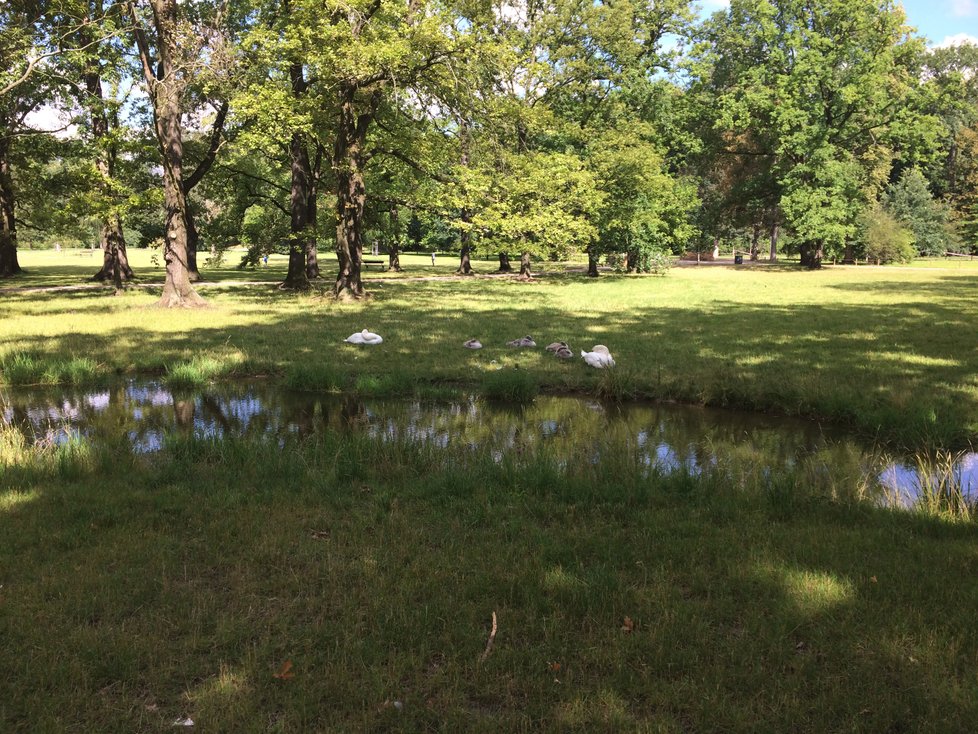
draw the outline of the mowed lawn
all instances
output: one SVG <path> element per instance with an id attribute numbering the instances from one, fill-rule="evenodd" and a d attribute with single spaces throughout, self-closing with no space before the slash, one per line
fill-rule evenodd
<path id="1" fill-rule="evenodd" d="M 529 448 L 498 458 L 488 446 L 458 452 L 404 440 L 381 443 L 362 433 L 326 431 L 304 440 L 170 438 L 160 452 L 138 456 L 117 436 L 30 448 L 15 429 L 0 432 L 0 732 L 174 732 L 189 717 L 199 732 L 935 732 L 971 732 L 978 717 L 978 528 L 974 516 L 878 509 L 859 499 L 858 487 L 827 487 L 819 474 L 755 472 L 737 483 L 721 471 L 663 474 L 644 466 L 639 449 L 598 431 L 593 441 L 601 463 Z M 406 274 L 371 283 L 372 299 L 339 304 L 319 294 L 290 295 L 273 287 L 278 262 L 262 272 L 269 284 L 209 288 L 209 309 L 165 312 L 152 307 L 159 290 L 4 291 L 0 297 L 4 393 L 28 381 L 111 379 L 117 373 L 161 372 L 174 382 L 264 374 L 299 386 L 411 394 L 437 387 L 476 389 L 500 369 L 530 374 L 551 389 L 637 394 L 834 416 L 880 436 L 931 447 L 973 436 L 977 407 L 975 271 L 939 270 L 682 267 L 662 277 L 551 275 L 529 285 L 506 279 L 408 280 L 432 268 L 418 257 Z M 536 350 L 514 351 L 503 342 L 525 334 L 582 347 L 608 344 L 619 366 L 604 374 Z M 364 326 L 384 335 L 383 346 L 357 349 L 341 339 Z M 24 256 L 32 281 L 71 280 Z M 487 346 L 473 353 L 460 345 L 473 336 Z"/>
<path id="2" fill-rule="evenodd" d="M 284 257 L 256 270 L 203 269 L 205 278 L 225 284 L 201 288 L 211 307 L 197 311 L 154 309 L 157 287 L 137 288 L 117 297 L 104 290 L 0 292 L 0 373 L 7 383 L 58 379 L 59 369 L 43 369 L 46 364 L 86 359 L 82 370 L 63 370 L 66 379 L 87 379 L 91 376 L 190 369 L 206 377 L 307 375 L 321 368 L 343 389 L 353 389 L 364 376 L 385 378 L 389 391 L 407 394 L 431 384 L 478 385 L 488 371 L 513 366 L 530 371 L 545 389 L 591 391 L 609 378 L 576 361 L 562 364 L 541 349 L 518 351 L 504 346 L 507 340 L 531 334 L 541 346 L 556 340 L 568 341 L 575 351 L 606 343 L 616 358 L 615 393 L 831 418 L 877 438 L 913 447 L 964 447 L 978 432 L 978 263 L 954 260 L 947 268 L 828 267 L 813 273 L 788 265 L 675 267 L 664 277 L 604 274 L 596 281 L 557 269 L 532 283 L 497 278 L 417 279 L 452 275 L 456 260 L 442 255 L 433 269 L 428 256 L 407 256 L 404 274 L 368 272 L 369 301 L 339 304 L 317 292 L 299 295 L 278 290 L 274 284 L 284 275 Z M 0 287 L 81 283 L 93 264 L 70 252 L 23 252 L 22 261 L 32 274 Z M 366 326 L 386 339 L 379 349 L 345 345 L 342 339 Z M 144 250 L 132 255 L 144 283 L 161 280 Z M 38 366 L 14 374 L 10 359 L 25 355 Z M 486 347 L 476 353 L 462 348 L 462 341 L 478 337 Z M 227 285 L 235 279 L 268 285 Z M 476 267 L 489 272 L 495 262 L 478 262 Z"/>

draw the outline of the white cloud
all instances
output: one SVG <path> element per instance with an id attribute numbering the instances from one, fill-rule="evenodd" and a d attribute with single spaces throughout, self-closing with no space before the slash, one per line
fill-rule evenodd
<path id="1" fill-rule="evenodd" d="M 956 17 L 967 17 L 978 16 L 978 0 L 951 0 L 950 4 L 951 8 L 951 14 Z"/>
<path id="2" fill-rule="evenodd" d="M 944 48 L 971 44 L 974 45 L 978 45 L 978 37 L 970 35 L 966 33 L 961 33 L 951 36 L 947 36 L 939 43 L 933 46 L 933 48 Z"/>

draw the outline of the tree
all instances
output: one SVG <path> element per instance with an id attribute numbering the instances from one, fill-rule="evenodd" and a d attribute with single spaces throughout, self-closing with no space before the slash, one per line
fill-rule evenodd
<path id="1" fill-rule="evenodd" d="M 762 130 L 761 147 L 752 151 L 768 157 L 777 186 L 763 189 L 780 192 L 778 204 L 786 223 L 799 243 L 804 265 L 819 267 L 826 248 L 838 253 L 854 235 L 862 202 L 873 198 L 888 176 L 895 152 L 887 140 L 897 126 L 909 126 L 917 112 L 907 99 L 919 82 L 917 63 L 924 46 L 905 24 L 903 10 L 891 0 L 786 0 L 776 3 L 765 0 L 733 0 L 729 10 L 714 15 L 706 30 L 712 46 L 701 48 L 702 67 L 712 74 L 718 112 L 715 127 L 738 137 Z"/>
<path id="2" fill-rule="evenodd" d="M 917 251 L 929 255 L 943 256 L 952 246 L 953 240 L 949 226 L 947 209 L 932 197 L 923 173 L 917 167 L 905 171 L 899 180 L 890 186 L 886 199 L 887 209 L 893 215 L 912 233 L 913 243 Z"/>
<path id="3" fill-rule="evenodd" d="M 229 5 L 187 0 L 126 0 L 126 8 L 132 22 L 132 31 L 153 115 L 153 130 L 158 144 L 163 172 L 163 185 L 166 214 L 163 251 L 166 273 L 163 294 L 159 302 L 164 307 L 202 305 L 203 300 L 192 287 L 189 255 L 191 245 L 187 192 L 194 184 L 195 175 L 184 177 L 184 128 L 185 96 L 196 73 L 206 61 L 208 66 L 221 66 L 220 57 L 226 50 L 223 35 L 217 31 L 226 21 L 225 11 Z"/>

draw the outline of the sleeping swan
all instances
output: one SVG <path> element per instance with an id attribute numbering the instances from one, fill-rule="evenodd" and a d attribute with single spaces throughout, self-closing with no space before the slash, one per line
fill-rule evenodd
<path id="1" fill-rule="evenodd" d="M 382 343 L 383 339 L 379 334 L 373 333 L 364 328 L 361 332 L 355 333 L 346 338 L 344 341 L 353 344 L 373 345 Z"/>
<path id="2" fill-rule="evenodd" d="M 588 365 L 595 368 L 609 368 L 615 366 L 615 362 L 609 350 L 603 345 L 595 345 L 590 352 L 581 351 L 581 356 Z"/>

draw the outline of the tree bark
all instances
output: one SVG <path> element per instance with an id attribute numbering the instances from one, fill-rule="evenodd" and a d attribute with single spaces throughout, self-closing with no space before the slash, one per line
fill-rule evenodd
<path id="1" fill-rule="evenodd" d="M 400 241 L 399 212 L 396 205 L 391 205 L 389 209 L 390 227 L 390 235 L 388 243 L 389 265 L 389 269 L 398 272 L 402 272 L 399 260 Z"/>
<path id="2" fill-rule="evenodd" d="M 467 225 L 472 221 L 469 210 L 463 205 L 460 212 L 460 219 L 464 225 L 460 232 L 460 260 L 456 274 L 465 275 L 473 275 L 471 264 L 471 233 Z M 469 151 L 470 140 L 469 133 L 469 121 L 464 117 L 460 119 L 459 136 L 461 152 L 460 157 L 460 164 L 463 169 L 468 168 L 470 160 Z"/>
<path id="3" fill-rule="evenodd" d="M 779 235 L 779 225 L 776 219 L 771 223 L 770 238 L 770 247 L 769 262 L 777 262 L 778 241 Z"/>
<path id="4" fill-rule="evenodd" d="M 598 266 L 598 256 L 589 248 L 587 252 L 588 256 L 588 265 L 587 276 L 595 278 L 599 277 Z"/>
<path id="5" fill-rule="evenodd" d="M 474 275 L 471 263 L 471 254 L 470 233 L 467 231 L 461 231 L 460 236 L 461 245 L 459 266 L 455 274 L 466 275 Z"/>
<path id="6" fill-rule="evenodd" d="M 101 67 L 100 62 L 93 57 L 88 60 L 83 74 L 84 90 L 83 104 L 89 111 L 92 136 L 96 153 L 96 168 L 99 173 L 99 186 L 102 196 L 109 202 L 112 196 L 111 185 L 114 175 L 117 156 L 117 146 L 109 137 L 113 119 L 118 126 L 117 116 L 108 111 L 103 98 Z M 103 263 L 101 269 L 91 279 L 104 282 L 111 281 L 117 289 L 121 289 L 123 282 L 131 280 L 134 276 L 128 261 L 122 223 L 118 211 L 113 208 L 103 216 L 100 228 L 100 244 L 103 254 Z M 99 1 L 94 8 L 94 13 L 99 17 L 102 13 L 102 5 Z M 90 33 L 83 33 L 82 43 L 90 42 Z"/>
<path id="7" fill-rule="evenodd" d="M 508 273 L 513 271 L 508 254 L 504 252 L 500 252 L 498 255 L 499 261 L 499 268 L 497 272 L 502 273 Z"/>
<path id="8" fill-rule="evenodd" d="M 197 255 L 199 240 L 199 232 L 196 226 L 195 217 L 193 213 L 193 209 L 188 200 L 186 204 L 187 252 L 187 264 L 189 280 L 193 283 L 201 281 L 202 277 L 199 271 L 197 261 Z"/>
<path id="9" fill-rule="evenodd" d="M 750 254 L 750 261 L 758 261 L 758 253 L 761 225 L 756 222 L 753 226 Z"/>
<path id="10" fill-rule="evenodd" d="M 15 212 L 15 193 L 10 168 L 8 139 L 0 137 L 0 277 L 9 277 L 22 273 L 23 269 L 19 265 L 17 253 L 17 238 Z"/>
<path id="11" fill-rule="evenodd" d="M 626 253 L 626 273 L 635 273 L 638 269 L 638 253 L 634 250 L 628 250 Z"/>
<path id="12" fill-rule="evenodd" d="M 364 148 L 367 131 L 381 99 L 378 92 L 372 93 L 367 112 L 358 112 L 356 108 L 356 87 L 348 86 L 342 91 L 338 128 L 334 153 L 334 165 L 337 177 L 336 199 L 337 221 L 336 252 L 339 266 L 339 270 L 334 287 L 334 296 L 350 295 L 359 299 L 365 295 L 362 278 L 363 228 L 366 194 L 363 171 L 366 156 Z"/>
<path id="13" fill-rule="evenodd" d="M 531 280 L 532 278 L 530 252 L 524 251 L 521 255 L 521 261 L 519 277 L 522 280 Z"/>
<path id="14" fill-rule="evenodd" d="M 318 184 L 323 154 L 322 145 L 316 142 L 316 161 L 310 173 L 309 194 L 307 202 L 305 250 L 306 270 L 306 275 L 309 280 L 317 279 L 322 277 L 318 260 Z"/>
<path id="15" fill-rule="evenodd" d="M 821 267 L 823 254 L 823 247 L 821 243 L 813 243 L 807 242 L 802 244 L 800 249 L 801 265 L 810 269 L 817 269 Z"/>
<path id="16" fill-rule="evenodd" d="M 154 114 L 154 129 L 161 154 L 166 216 L 163 252 L 166 271 L 163 293 L 158 305 L 167 307 L 204 305 L 204 301 L 191 285 L 188 264 L 188 244 L 186 196 L 183 183 L 183 146 L 180 102 L 185 83 L 178 69 L 177 50 L 178 0 L 151 0 L 157 39 L 157 71 L 153 69 L 148 45 L 138 15 L 132 10 L 137 42 Z"/>
<path id="17" fill-rule="evenodd" d="M 290 241 L 288 270 L 285 280 L 280 286 L 287 289 L 304 290 L 311 288 L 307 272 L 306 251 L 308 205 L 311 180 L 311 169 L 307 149 L 302 134 L 297 131 L 292 134 L 290 145 L 291 175 L 290 204 L 290 225 L 291 237 Z"/>

